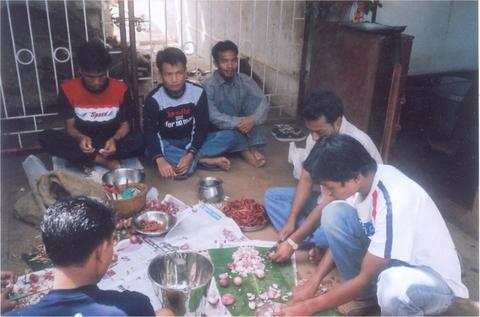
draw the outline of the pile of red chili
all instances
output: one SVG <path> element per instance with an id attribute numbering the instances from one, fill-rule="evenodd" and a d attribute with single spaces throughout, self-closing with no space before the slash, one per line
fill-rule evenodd
<path id="1" fill-rule="evenodd" d="M 266 224 L 268 220 L 265 210 L 263 206 L 252 199 L 242 198 L 242 199 L 229 202 L 223 207 L 223 212 L 229 217 L 233 219 L 238 225 L 246 227 L 250 227 L 258 225 Z"/>

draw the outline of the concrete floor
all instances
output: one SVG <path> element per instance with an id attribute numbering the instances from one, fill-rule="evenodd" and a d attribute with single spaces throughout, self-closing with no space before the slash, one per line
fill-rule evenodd
<path id="1" fill-rule="evenodd" d="M 209 172 L 200 170 L 192 177 L 183 181 L 177 181 L 160 179 L 157 172 L 148 162 L 144 162 L 146 173 L 146 183 L 151 186 L 156 186 L 162 198 L 168 192 L 189 204 L 195 204 L 197 200 L 197 184 L 201 178 L 212 174 L 223 179 L 223 186 L 225 194 L 233 199 L 247 197 L 263 202 L 263 196 L 266 189 L 273 186 L 293 186 L 297 183 L 292 176 L 292 167 L 287 163 L 288 143 L 282 143 L 273 139 L 270 134 L 270 128 L 268 126 L 269 144 L 264 151 L 268 162 L 264 168 L 256 169 L 243 162 L 240 157 L 232 157 L 232 166 L 230 172 Z M 21 163 L 27 155 L 3 156 L 1 163 L 1 270 L 11 270 L 21 275 L 27 266 L 20 258 L 20 253 L 29 251 L 31 247 L 41 243 L 38 229 L 15 219 L 13 211 L 13 203 L 28 190 L 28 185 Z M 478 299 L 479 295 L 478 286 L 478 254 L 478 239 L 466 234 L 453 224 L 449 224 L 449 228 L 458 249 L 462 257 L 464 272 L 464 281 L 470 291 L 470 300 L 460 300 L 449 310 L 448 315 L 478 315 Z M 297 251 L 297 257 L 300 279 L 309 277 L 315 267 L 306 260 L 306 251 Z M 268 240 L 276 240 L 276 231 L 270 226 L 260 231 L 247 233 L 249 238 Z M 50 158 L 44 153 L 36 153 L 48 167 L 51 167 Z M 329 277 L 332 282 L 338 281 L 338 275 L 334 274 Z M 444 203 L 439 203 L 440 210 L 444 207 Z"/>

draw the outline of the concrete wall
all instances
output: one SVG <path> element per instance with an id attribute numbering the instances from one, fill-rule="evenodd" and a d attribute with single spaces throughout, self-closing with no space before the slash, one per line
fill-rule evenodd
<path id="1" fill-rule="evenodd" d="M 376 22 L 389 25 L 407 25 L 405 33 L 415 36 L 410 65 L 410 75 L 442 72 L 449 71 L 478 70 L 478 1 L 381 1 L 383 8 L 378 8 Z"/>
<path id="2" fill-rule="evenodd" d="M 188 36 L 194 38 L 195 34 L 201 35 L 199 43 L 199 56 L 209 56 L 211 45 L 220 40 L 230 39 L 239 46 L 240 54 L 249 58 L 249 63 L 253 70 L 263 82 L 264 93 L 271 94 L 271 103 L 280 107 L 288 113 L 294 115 L 296 111 L 296 102 L 298 94 L 299 75 L 301 52 L 303 41 L 304 17 L 304 1 L 225 1 L 219 2 L 203 1 L 198 4 L 198 13 L 203 23 L 196 28 L 189 25 L 188 30 Z M 194 10 L 187 10 L 191 21 Z"/>
<path id="3" fill-rule="evenodd" d="M 145 17 L 152 20 L 152 39 L 154 43 L 154 52 L 166 45 L 171 45 L 183 48 L 189 56 L 189 69 L 199 67 L 203 70 L 214 70 L 210 56 L 210 49 L 218 40 L 231 39 L 239 46 L 241 55 L 248 57 L 253 70 L 264 83 L 262 87 L 273 104 L 293 115 L 295 114 L 298 90 L 300 61 L 304 30 L 304 1 L 232 1 L 184 0 L 150 1 L 152 17 L 148 17 L 148 0 L 135 0 L 136 15 L 144 13 Z M 477 1 L 396 1 L 382 1 L 383 8 L 378 9 L 377 22 L 390 25 L 407 25 L 406 33 L 415 36 L 410 65 L 410 75 L 441 72 L 478 69 L 478 24 Z M 148 42 L 147 32 L 137 35 L 137 40 Z"/>
<path id="4" fill-rule="evenodd" d="M 298 93 L 300 60 L 303 41 L 304 19 L 304 1 L 190 1 L 166 1 L 166 11 L 164 1 L 151 1 L 153 39 L 170 45 L 180 47 L 183 42 L 183 48 L 189 56 L 189 68 L 199 67 L 203 69 L 214 69 L 210 56 L 211 47 L 219 40 L 231 39 L 239 46 L 240 55 L 248 57 L 250 65 L 263 82 L 261 87 L 271 100 L 272 104 L 293 115 L 296 111 L 296 104 Z M 147 12 L 146 7 L 147 1 L 139 0 L 136 4 L 136 13 Z M 155 52 L 164 46 L 160 45 L 155 47 Z"/>

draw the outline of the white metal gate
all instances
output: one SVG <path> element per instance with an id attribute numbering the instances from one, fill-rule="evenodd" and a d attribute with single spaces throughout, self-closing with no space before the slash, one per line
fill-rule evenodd
<path id="1" fill-rule="evenodd" d="M 75 76 L 75 61 L 72 53 L 80 42 L 93 38 L 98 38 L 111 47 L 113 63 L 110 75 L 128 81 L 138 105 L 143 105 L 143 98 L 156 84 L 155 53 L 166 46 L 175 46 L 183 49 L 189 58 L 188 67 L 190 78 L 201 83 L 213 70 L 210 49 L 219 40 L 231 39 L 239 46 L 242 63 L 240 70 L 255 78 L 271 103 L 272 110 L 295 114 L 298 91 L 299 74 L 304 24 L 304 1 L 224 1 L 190 0 L 68 0 L 18 1 L 9 0 L 1 2 L 2 37 L 0 85 L 2 152 L 34 147 L 37 143 L 35 133 L 47 128 L 63 128 L 63 123 L 56 114 L 55 104 L 60 82 Z"/>

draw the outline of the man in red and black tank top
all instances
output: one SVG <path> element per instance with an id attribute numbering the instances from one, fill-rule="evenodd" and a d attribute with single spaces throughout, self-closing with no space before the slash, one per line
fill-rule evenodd
<path id="1" fill-rule="evenodd" d="M 76 59 L 78 61 L 80 77 L 62 83 L 58 99 L 58 113 L 65 121 L 65 130 L 61 131 L 49 129 L 42 132 L 39 137 L 40 144 L 50 153 L 86 167 L 98 164 L 113 169 L 120 167 L 120 159 L 142 155 L 143 151 L 143 138 L 141 134 L 130 133 L 129 118 L 129 110 L 131 106 L 128 88 L 125 83 L 108 77 L 107 72 L 111 59 L 107 51 L 101 42 L 95 40 L 82 44 L 78 49 Z"/>

